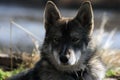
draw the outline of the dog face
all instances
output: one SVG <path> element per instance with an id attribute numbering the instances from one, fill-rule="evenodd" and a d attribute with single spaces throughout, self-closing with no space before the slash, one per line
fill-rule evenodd
<path id="1" fill-rule="evenodd" d="M 44 42 L 42 50 L 45 56 L 50 60 L 51 64 L 55 65 L 57 68 L 61 68 L 65 70 L 65 69 L 67 70 L 75 67 L 82 66 L 85 62 L 87 58 L 90 53 L 86 52 L 88 48 L 87 48 L 89 43 L 91 34 L 93 30 L 93 14 L 90 2 L 86 2 L 82 3 L 82 4 L 77 14 L 74 18 L 71 19 L 67 18 L 62 18 L 58 9 L 54 3 L 50 1 L 48 1 L 46 5 L 45 12 L 45 25 L 46 33 Z"/>

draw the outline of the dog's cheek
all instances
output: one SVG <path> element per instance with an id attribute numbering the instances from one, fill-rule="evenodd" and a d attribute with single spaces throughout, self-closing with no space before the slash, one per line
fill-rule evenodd
<path id="1" fill-rule="evenodd" d="M 72 50 L 70 51 L 71 55 L 70 53 L 69 63 L 70 65 L 74 65 L 76 62 L 76 56 L 74 51 Z"/>
<path id="2" fill-rule="evenodd" d="M 79 60 L 81 55 L 81 51 L 80 50 L 78 51 L 74 51 L 72 48 L 70 51 L 71 54 L 70 55 L 69 61 L 70 65 L 74 65 L 74 64 L 78 63 Z"/>
<path id="3" fill-rule="evenodd" d="M 53 56 L 55 60 L 59 65 L 60 63 L 59 56 L 57 52 L 58 51 L 53 51 Z"/>
<path id="4" fill-rule="evenodd" d="M 81 56 L 81 51 L 79 50 L 77 51 L 76 52 L 76 58 L 77 62 L 80 60 Z"/>

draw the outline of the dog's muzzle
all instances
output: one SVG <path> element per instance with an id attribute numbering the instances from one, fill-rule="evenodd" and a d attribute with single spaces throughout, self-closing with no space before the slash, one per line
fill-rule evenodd
<path id="1" fill-rule="evenodd" d="M 67 56 L 62 55 L 62 56 L 59 57 L 61 63 L 63 64 L 67 64 L 69 60 Z"/>

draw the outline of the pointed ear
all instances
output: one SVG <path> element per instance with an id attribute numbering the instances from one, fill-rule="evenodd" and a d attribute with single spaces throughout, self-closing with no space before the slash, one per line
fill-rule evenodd
<path id="1" fill-rule="evenodd" d="M 60 19 L 61 15 L 60 17 L 60 13 L 57 7 L 52 1 L 48 1 L 46 5 L 44 14 L 45 20 L 45 24 L 53 24 L 56 20 Z"/>
<path id="2" fill-rule="evenodd" d="M 93 20 L 94 22 L 93 17 L 93 12 L 91 4 L 89 1 L 84 2 L 82 3 L 80 8 L 79 9 L 77 16 L 75 18 L 82 26 L 89 29 L 89 30 L 93 29 L 93 24 L 94 26 Z"/>

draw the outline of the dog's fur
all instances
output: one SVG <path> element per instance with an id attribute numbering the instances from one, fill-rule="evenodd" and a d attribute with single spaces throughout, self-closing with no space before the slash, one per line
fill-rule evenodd
<path id="1" fill-rule="evenodd" d="M 93 30 L 94 24 L 93 12 L 92 10 L 91 3 L 87 1 L 82 3 L 77 15 L 73 18 L 62 18 L 58 9 L 54 3 L 50 1 L 48 1 L 46 5 L 45 12 L 45 25 L 46 33 L 44 42 L 43 46 L 41 50 L 41 55 L 42 57 L 40 61 L 36 64 L 34 68 L 27 71 L 21 73 L 7 80 L 102 80 L 104 76 L 105 72 L 105 69 L 99 57 L 96 56 L 97 51 L 93 46 L 91 42 L 91 38 Z"/>

